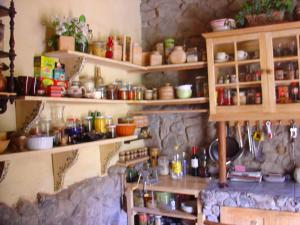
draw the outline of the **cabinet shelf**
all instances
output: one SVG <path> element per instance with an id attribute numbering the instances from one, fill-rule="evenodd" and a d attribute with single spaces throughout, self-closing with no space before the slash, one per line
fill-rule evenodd
<path id="1" fill-rule="evenodd" d="M 105 145 L 116 143 L 123 142 L 136 139 L 137 137 L 136 135 L 132 135 L 134 136 L 120 137 L 112 139 L 99 140 L 97 141 L 83 143 L 72 145 L 63 146 L 57 147 L 51 148 L 53 149 L 31 151 L 15 152 L 9 152 L 9 150 L 0 155 L 0 161 L 10 160 L 19 157 L 29 157 L 34 155 L 47 154 L 65 152 L 89 147 Z"/>
<path id="2" fill-rule="evenodd" d="M 278 57 L 274 58 L 274 62 L 278 62 L 293 61 L 297 61 L 298 60 L 298 56 L 286 56 L 284 57 Z"/>
<path id="3" fill-rule="evenodd" d="M 261 84 L 261 81 L 251 81 L 249 82 L 239 82 L 238 84 L 240 88 L 254 87 L 261 86 L 262 82 Z"/>
<path id="4" fill-rule="evenodd" d="M 226 67 L 235 66 L 235 61 L 231 61 L 227 62 L 217 63 L 214 64 L 216 68 L 217 67 Z"/>
<path id="5" fill-rule="evenodd" d="M 79 52 L 75 51 L 63 50 L 65 51 L 59 51 L 49 52 L 44 55 L 51 57 L 64 59 L 65 58 L 69 58 L 84 57 L 87 61 L 87 62 L 101 65 L 108 66 L 114 68 L 125 70 L 129 72 L 140 72 L 144 73 L 148 72 L 169 71 L 195 70 L 196 69 L 206 68 L 208 63 L 204 62 L 189 63 L 181 64 L 168 65 L 150 66 L 141 66 L 133 64 L 129 62 L 119 61 L 98 56 Z"/>
<path id="6" fill-rule="evenodd" d="M 292 83 L 299 83 L 299 79 L 294 79 L 292 80 L 279 80 L 275 81 L 275 84 L 278 85 L 290 85 Z"/>
<path id="7" fill-rule="evenodd" d="M 183 212 L 179 210 L 170 211 L 166 210 L 156 209 L 144 208 L 134 207 L 133 210 L 134 212 L 139 213 L 144 213 L 157 215 L 169 217 L 174 218 L 179 218 L 189 220 L 197 220 L 197 217 L 194 215 Z"/>
<path id="8" fill-rule="evenodd" d="M 238 61 L 238 65 L 252 64 L 259 63 L 260 63 L 260 59 L 251 59 L 247 60 L 242 60 Z"/>
<path id="9" fill-rule="evenodd" d="M 131 165 L 135 165 L 139 163 L 145 162 L 149 160 L 149 156 L 144 157 L 138 158 L 136 159 L 123 162 L 118 162 L 117 165 L 124 166 L 126 167 Z"/>

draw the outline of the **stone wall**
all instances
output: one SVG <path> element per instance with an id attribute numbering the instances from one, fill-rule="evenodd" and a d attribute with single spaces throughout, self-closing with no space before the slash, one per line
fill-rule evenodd
<path id="1" fill-rule="evenodd" d="M 37 202 L 33 203 L 21 199 L 17 204 L 15 208 L 8 207 L 8 206 L 0 202 L 0 225 L 83 225 L 127 225 L 127 216 L 125 212 L 120 209 L 121 181 L 120 176 L 117 174 L 101 178 L 91 178 L 75 184 L 64 190 L 54 195 L 39 193 Z"/>

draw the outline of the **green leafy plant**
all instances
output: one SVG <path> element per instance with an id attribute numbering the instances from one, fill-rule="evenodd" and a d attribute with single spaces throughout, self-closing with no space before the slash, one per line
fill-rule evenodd
<path id="1" fill-rule="evenodd" d="M 89 28 L 88 24 L 86 24 L 86 20 L 84 15 L 81 15 L 79 18 L 75 17 L 74 18 L 70 17 L 66 18 L 65 17 L 61 18 L 56 17 L 52 22 L 51 26 L 54 31 L 55 34 L 50 38 L 48 42 L 48 46 L 51 47 L 55 48 L 57 45 L 57 40 L 59 36 L 72 36 L 75 38 L 75 42 L 81 44 L 85 44 L 87 41 L 88 36 Z"/>
<path id="2" fill-rule="evenodd" d="M 247 0 L 243 5 L 241 10 L 238 13 L 235 18 L 237 22 L 240 26 L 244 26 L 245 22 L 245 16 L 248 15 L 253 15 L 266 14 L 270 15 L 272 12 L 277 11 L 282 11 L 290 13 L 292 12 L 293 2 L 293 0 Z"/>

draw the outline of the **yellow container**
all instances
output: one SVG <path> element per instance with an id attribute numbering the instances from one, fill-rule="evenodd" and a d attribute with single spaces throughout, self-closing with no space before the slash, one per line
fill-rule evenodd
<path id="1" fill-rule="evenodd" d="M 107 133 L 106 120 L 106 118 L 102 116 L 100 119 L 100 127 L 101 133 Z"/>
<path id="2" fill-rule="evenodd" d="M 95 130 L 97 133 L 101 133 L 101 119 L 104 117 L 100 116 L 97 116 L 94 121 L 94 124 Z"/>

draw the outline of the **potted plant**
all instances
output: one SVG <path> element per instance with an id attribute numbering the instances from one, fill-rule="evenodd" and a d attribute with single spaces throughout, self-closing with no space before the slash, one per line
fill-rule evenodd
<path id="1" fill-rule="evenodd" d="M 244 27 L 246 20 L 249 26 L 254 26 L 263 25 L 281 22 L 283 21 L 285 13 L 291 13 L 293 5 L 293 0 L 247 0 L 243 5 L 241 11 L 237 14 L 236 18 L 237 24 Z"/>
<path id="2" fill-rule="evenodd" d="M 65 18 L 66 17 L 60 18 L 56 17 L 52 22 L 52 27 L 55 34 L 49 39 L 48 43 L 49 47 L 60 50 L 74 50 L 82 52 L 87 52 L 88 46 L 88 42 L 89 26 L 86 22 L 85 16 L 82 15 L 78 18 L 71 18 L 73 17 Z"/>

